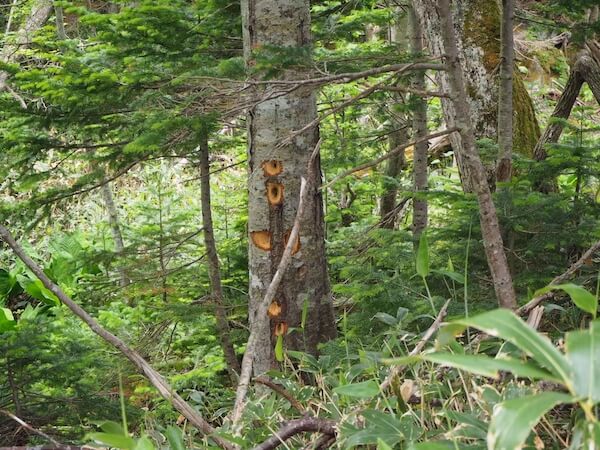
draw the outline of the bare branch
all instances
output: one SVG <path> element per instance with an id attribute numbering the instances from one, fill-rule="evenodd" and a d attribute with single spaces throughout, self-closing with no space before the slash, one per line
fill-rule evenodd
<path id="1" fill-rule="evenodd" d="M 15 254 L 40 280 L 46 288 L 59 298 L 62 303 L 66 306 L 89 327 L 92 331 L 121 352 L 140 372 L 144 374 L 150 383 L 158 390 L 162 397 L 175 407 L 186 419 L 205 435 L 211 435 L 212 440 L 225 450 L 232 450 L 233 446 L 228 442 L 214 433 L 215 429 L 173 389 L 167 381 L 138 353 L 129 347 L 125 342 L 102 327 L 95 319 L 63 292 L 61 288 L 53 282 L 35 262 L 27 255 L 22 247 L 4 225 L 0 225 L 0 236 L 5 243 L 10 246 Z"/>
<path id="2" fill-rule="evenodd" d="M 556 285 L 562 283 L 573 276 L 577 270 L 579 270 L 583 265 L 587 263 L 594 254 L 600 250 L 600 241 L 597 241 L 574 263 L 563 273 L 554 278 L 548 285 Z M 515 311 L 520 315 L 525 315 L 532 311 L 537 306 L 541 303 L 553 297 L 554 292 L 550 292 L 536 297 Z"/>
<path id="3" fill-rule="evenodd" d="M 399 153 L 407 148 L 417 144 L 421 142 L 425 142 L 437 137 L 443 136 L 458 131 L 458 127 L 453 127 L 442 131 L 430 134 L 421 138 L 403 144 L 390 151 L 381 157 L 350 169 L 335 177 L 333 179 L 321 186 L 322 190 L 334 184 L 344 178 L 356 172 L 375 166 Z"/>
<path id="4" fill-rule="evenodd" d="M 439 312 L 435 320 L 425 333 L 417 344 L 409 354 L 408 356 L 413 356 L 417 355 L 422 351 L 426 344 L 440 327 L 447 313 L 447 309 L 450 301 L 448 299 Z M 379 386 L 381 392 L 387 390 L 396 376 L 403 372 L 406 366 L 402 365 L 398 365 L 391 368 L 390 372 L 383 382 Z"/>
<path id="5" fill-rule="evenodd" d="M 10 418 L 29 431 L 42 437 L 50 442 L 58 448 L 62 450 L 68 448 L 57 441 L 53 438 L 42 431 L 35 428 L 30 425 L 23 420 L 18 417 L 10 412 L 5 410 L 0 410 L 0 413 Z"/>
<path id="6" fill-rule="evenodd" d="M 317 432 L 322 433 L 335 439 L 336 428 L 336 422 L 331 420 L 308 417 L 307 418 L 297 419 L 287 422 L 271 437 L 253 449 L 254 450 L 271 450 L 276 448 L 287 440 L 300 433 L 305 432 Z"/>

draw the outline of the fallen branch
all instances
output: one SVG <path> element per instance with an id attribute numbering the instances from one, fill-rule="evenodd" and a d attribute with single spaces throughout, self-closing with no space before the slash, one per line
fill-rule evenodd
<path id="1" fill-rule="evenodd" d="M 574 263 L 563 273 L 553 279 L 548 285 L 556 285 L 562 283 L 573 276 L 594 254 L 600 250 L 600 241 L 597 241 Z M 548 292 L 548 293 L 535 297 L 516 311 L 518 315 L 524 315 L 528 314 L 537 306 L 541 303 L 552 298 L 555 293 L 553 292 Z"/>
<path id="2" fill-rule="evenodd" d="M 0 236 L 5 243 L 9 245 L 22 262 L 38 277 L 45 287 L 51 291 L 66 306 L 89 327 L 92 331 L 121 352 L 140 372 L 144 374 L 150 383 L 158 390 L 162 397 L 166 400 L 192 424 L 205 435 L 213 435 L 215 429 L 175 391 L 165 379 L 138 353 L 125 344 L 122 340 L 105 329 L 89 314 L 62 291 L 60 287 L 50 280 L 40 267 L 26 254 L 24 250 L 4 225 L 0 225 Z M 211 439 L 222 448 L 226 450 L 233 450 L 233 445 L 215 434 Z"/>
<path id="3" fill-rule="evenodd" d="M 274 435 L 253 449 L 254 450 L 271 450 L 276 448 L 295 435 L 304 432 L 317 432 L 322 433 L 330 438 L 326 440 L 335 439 L 336 422 L 331 420 L 308 417 L 307 418 L 297 419 L 286 422 L 282 426 Z"/>
<path id="4" fill-rule="evenodd" d="M 447 309 L 450 301 L 449 299 L 440 310 L 436 318 L 432 324 L 427 330 L 414 348 L 407 356 L 416 356 L 422 351 L 426 344 L 440 327 L 447 313 Z M 390 387 L 393 380 L 404 371 L 406 365 L 398 365 L 391 368 L 390 372 L 383 382 L 379 386 L 381 393 Z"/>
<path id="5" fill-rule="evenodd" d="M 24 428 L 29 431 L 40 436 L 48 441 L 54 445 L 58 449 L 63 450 L 68 447 L 60 443 L 50 436 L 44 432 L 33 427 L 15 415 L 8 411 L 4 410 L 0 410 L 0 413 L 3 414 L 16 422 Z"/>
<path id="6" fill-rule="evenodd" d="M 258 377 L 254 379 L 255 383 L 258 383 L 268 387 L 275 392 L 287 400 L 297 411 L 303 415 L 307 413 L 307 409 L 282 386 L 265 377 Z"/>
<path id="7" fill-rule="evenodd" d="M 415 145 L 419 143 L 428 141 L 432 139 L 450 134 L 459 130 L 457 127 L 452 127 L 423 137 L 403 144 L 390 151 L 381 157 L 370 161 L 355 167 L 344 172 L 321 186 L 322 190 L 334 184 L 344 178 L 354 173 L 377 165 L 401 152 L 407 148 Z"/>

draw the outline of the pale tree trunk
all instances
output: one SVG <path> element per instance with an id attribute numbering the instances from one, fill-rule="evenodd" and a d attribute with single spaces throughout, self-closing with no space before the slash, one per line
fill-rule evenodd
<path id="1" fill-rule="evenodd" d="M 318 141 L 318 128 L 312 129 L 296 137 L 288 144 L 282 144 L 291 133 L 315 119 L 317 115 L 315 95 L 310 88 L 302 88 L 284 96 L 258 103 L 248 113 L 249 179 L 249 259 L 250 295 L 249 314 L 250 326 L 258 335 L 253 367 L 255 375 L 273 368 L 275 335 L 284 335 L 284 347 L 316 353 L 318 344 L 336 336 L 336 329 L 330 292 L 324 245 L 324 222 L 321 192 L 308 196 L 300 228 L 300 238 L 294 246 L 293 260 L 287 270 L 273 302 L 269 308 L 269 317 L 258 317 L 256 313 L 277 267 L 294 221 L 299 199 L 301 177 L 306 176 L 309 158 Z M 245 60 L 251 70 L 254 65 L 252 51 L 259 51 L 265 46 L 296 48 L 309 46 L 311 42 L 309 4 L 308 0 L 243 0 L 242 13 Z M 296 79 L 304 75 L 301 68 L 280 73 L 280 79 Z M 308 316 L 304 330 L 299 330 L 304 302 L 308 303 Z M 265 95 L 269 88 L 256 88 L 257 99 Z M 320 163 L 317 157 L 316 173 L 320 174 Z M 289 328 L 296 328 L 290 334 L 286 334 Z M 304 76 L 311 76 L 307 69 Z"/>
<path id="2" fill-rule="evenodd" d="M 222 349 L 224 353 L 227 368 L 231 381 L 235 384 L 237 380 L 237 375 L 240 371 L 240 365 L 230 338 L 230 328 L 224 304 L 224 299 L 221 278 L 220 265 L 214 235 L 211 203 L 210 182 L 210 170 L 208 136 L 203 132 L 200 137 L 200 175 L 201 199 L 203 226 L 204 241 L 208 260 L 208 266 L 212 297 L 213 302 L 215 306 L 215 312 L 217 328 Z"/>
<path id="3" fill-rule="evenodd" d="M 486 138 L 496 140 L 497 136 L 498 90 L 493 88 L 498 84 L 498 67 L 500 63 L 500 11 L 496 1 L 488 0 L 453 0 L 452 9 L 459 59 L 464 73 L 466 89 L 476 139 Z M 513 152 L 530 157 L 540 132 L 532 102 L 519 73 L 514 71 L 513 102 L 515 121 L 513 133 Z M 423 27 L 429 51 L 434 56 L 441 57 L 445 54 L 440 25 L 440 18 L 436 1 L 415 1 L 415 10 Z M 471 182 L 472 178 L 468 173 L 469 167 L 463 159 L 460 150 L 461 141 L 456 132 L 451 138 L 464 190 L 471 193 L 474 189 Z M 442 105 L 446 123 L 455 123 L 455 112 L 452 100 L 442 98 Z M 440 71 L 437 75 L 442 91 L 447 92 L 451 88 L 447 74 Z M 495 177 L 495 161 L 484 161 L 489 180 L 492 185 Z"/>
<path id="4" fill-rule="evenodd" d="M 497 181 L 502 182 L 510 181 L 512 172 L 513 123 L 513 84 L 514 62 L 514 38 L 513 34 L 514 12 L 514 0 L 502 0 L 501 35 L 501 43 L 500 82 L 498 104 L 498 134 L 499 160 L 496 171 L 496 175 Z"/>
<path id="5" fill-rule="evenodd" d="M 428 204 L 427 199 L 422 196 L 428 189 L 428 143 L 424 141 L 416 144 L 414 149 L 413 158 L 413 189 L 415 196 L 413 200 L 413 220 L 412 225 L 413 241 L 417 244 L 422 233 L 426 228 L 428 224 Z M 415 103 L 415 108 L 413 112 L 413 131 L 415 140 L 419 140 L 428 135 L 427 114 L 427 103 L 425 99 L 418 97 Z M 423 32 L 421 24 L 415 12 L 414 8 L 410 7 L 410 14 L 411 36 L 411 52 L 418 55 L 424 51 L 424 47 Z M 418 91 L 425 91 L 426 87 L 425 72 L 415 72 L 412 81 L 412 87 Z"/>
<path id="6" fill-rule="evenodd" d="M 398 190 L 398 178 L 406 166 L 405 152 L 403 151 L 396 154 L 387 161 L 384 173 L 385 177 L 383 185 L 383 192 L 380 201 L 380 226 L 383 228 L 394 229 L 398 213 L 398 209 L 396 201 Z M 408 132 L 407 127 L 408 119 L 406 114 L 395 111 L 392 108 L 390 120 L 390 126 L 392 130 L 388 137 L 388 143 L 389 151 L 394 151 L 395 149 L 408 141 Z M 398 17 L 390 29 L 390 42 L 396 44 L 398 49 L 407 48 L 407 18 L 406 13 L 398 8 L 396 13 Z M 399 94 L 394 94 L 396 102 L 403 102 Z"/>
<path id="7" fill-rule="evenodd" d="M 38 0 L 33 3 L 30 13 L 27 17 L 22 25 L 17 32 L 14 42 L 9 42 L 5 43 L 0 54 L 1 62 L 10 63 L 16 60 L 18 52 L 28 48 L 35 32 L 39 30 L 45 23 L 48 19 L 52 11 L 52 0 Z M 23 99 L 16 94 L 7 83 L 9 77 L 9 73 L 5 71 L 0 71 L 0 91 L 7 90 L 17 99 L 23 108 L 27 107 Z"/>
<path id="8" fill-rule="evenodd" d="M 468 169 L 471 184 L 478 199 L 481 230 L 488 263 L 490 269 L 497 298 L 500 306 L 514 309 L 516 305 L 516 297 L 505 253 L 496 211 L 487 180 L 486 171 L 477 152 L 475 137 L 470 108 L 467 98 L 467 89 L 459 56 L 452 16 L 450 9 L 449 0 L 438 0 L 438 5 L 441 22 L 441 32 L 448 68 L 447 72 L 449 85 L 455 113 L 455 124 L 460 130 L 459 135 L 461 142 L 461 156 Z M 437 3 L 432 0 L 427 0 L 422 2 Z"/>
<path id="9" fill-rule="evenodd" d="M 108 219 L 115 247 L 115 253 L 119 258 L 123 257 L 125 248 L 118 216 L 118 211 L 114 201 L 114 199 L 110 185 L 108 182 L 104 182 L 101 188 L 103 200 L 108 214 Z M 125 267 L 119 266 L 120 286 L 124 287 L 130 284 L 130 281 L 127 275 Z M 122 261 L 119 261 L 120 266 Z"/>

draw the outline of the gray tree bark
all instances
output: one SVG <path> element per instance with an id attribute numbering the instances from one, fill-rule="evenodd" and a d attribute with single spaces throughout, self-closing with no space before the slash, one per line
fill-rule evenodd
<path id="1" fill-rule="evenodd" d="M 438 0 L 438 5 L 441 22 L 441 33 L 448 67 L 447 74 L 455 115 L 456 125 L 459 129 L 461 156 L 468 169 L 470 181 L 478 200 L 481 229 L 488 263 L 491 273 L 498 302 L 501 307 L 514 309 L 516 305 L 516 297 L 505 253 L 496 211 L 487 180 L 486 171 L 482 163 L 477 150 L 470 106 L 467 100 L 468 96 L 459 55 L 449 0 Z M 422 3 L 437 3 L 432 0 L 426 0 Z"/>
<path id="2" fill-rule="evenodd" d="M 269 317 L 257 317 L 257 311 L 279 263 L 296 214 L 299 198 L 301 177 L 306 176 L 309 158 L 318 141 L 318 128 L 313 128 L 295 137 L 290 144 L 281 144 L 295 130 L 300 129 L 317 117 L 315 96 L 311 88 L 303 87 L 283 96 L 257 103 L 248 114 L 249 187 L 249 254 L 250 298 L 249 311 L 250 327 L 259 333 L 253 368 L 255 375 L 273 368 L 275 336 L 284 335 L 284 347 L 316 353 L 318 344 L 335 336 L 336 330 L 331 299 L 324 245 L 324 224 L 322 198 L 318 190 L 308 198 L 300 227 L 300 237 L 294 245 L 293 259 L 269 308 Z M 293 50 L 309 47 L 311 43 L 309 2 L 305 0 L 243 0 L 242 5 L 244 52 L 247 66 L 251 71 L 255 64 L 253 53 L 267 46 Z M 311 73 L 305 68 L 283 69 L 279 75 L 280 79 L 296 79 L 304 73 L 308 77 Z M 304 302 L 308 302 L 308 318 L 303 330 L 299 330 Z M 268 93 L 268 87 L 256 87 L 255 92 L 257 100 Z M 317 157 L 316 172 L 320 174 L 320 163 Z M 254 72 L 253 77 L 260 79 L 260 74 Z M 292 327 L 296 329 L 287 334 Z"/>
<path id="3" fill-rule="evenodd" d="M 214 235 L 211 203 L 209 150 L 208 137 L 204 132 L 201 136 L 200 147 L 200 175 L 201 199 L 203 226 L 204 241 L 208 259 L 208 268 L 213 302 L 215 306 L 215 313 L 218 333 L 227 366 L 228 373 L 233 384 L 237 382 L 237 375 L 240 371 L 240 365 L 230 338 L 230 328 L 229 323 L 224 305 L 224 299 L 221 278 L 220 265 Z"/>
<path id="4" fill-rule="evenodd" d="M 454 0 L 451 9 L 455 29 L 456 43 L 466 85 L 467 98 L 469 105 L 476 139 L 486 138 L 496 140 L 498 119 L 498 90 L 492 87 L 497 85 L 497 76 L 500 59 L 500 13 L 497 2 L 492 0 Z M 518 73 L 514 73 L 513 105 L 515 118 L 513 150 L 526 156 L 530 156 L 539 137 L 539 128 L 531 99 Z M 423 27 L 429 51 L 434 56 L 443 57 L 444 49 L 437 3 L 432 1 L 415 1 L 415 10 Z M 461 141 L 456 133 L 451 139 L 464 190 L 469 193 L 474 191 L 468 165 L 462 158 L 460 149 Z M 442 98 L 442 106 L 447 124 L 455 123 L 455 114 L 453 102 L 449 99 Z M 446 92 L 451 88 L 447 74 L 440 71 L 437 75 L 442 92 Z M 495 161 L 484 161 L 492 185 L 495 177 Z"/>
<path id="5" fill-rule="evenodd" d="M 108 219 L 115 247 L 115 253 L 118 257 L 122 257 L 124 253 L 124 242 L 118 217 L 118 211 L 114 201 L 114 199 L 110 185 L 111 184 L 107 182 L 102 185 L 101 190 L 103 199 L 108 215 Z M 120 266 L 118 269 L 119 273 L 119 282 L 120 286 L 125 287 L 131 283 L 124 267 Z"/>
<path id="6" fill-rule="evenodd" d="M 422 196 L 428 189 L 428 143 L 423 140 L 415 145 L 413 159 L 413 188 L 415 196 L 413 199 L 413 220 L 412 225 L 413 241 L 417 243 L 423 231 L 428 226 L 428 204 L 427 199 Z M 428 135 L 427 118 L 427 103 L 421 96 L 415 99 L 415 108 L 413 112 L 413 131 L 415 140 L 420 140 Z M 414 8 L 410 7 L 410 13 L 411 35 L 411 51 L 415 54 L 422 54 L 425 48 L 423 36 L 423 28 L 415 12 Z M 412 87 L 418 91 L 424 91 L 426 87 L 425 72 L 415 72 L 412 81 Z"/>
<path id="7" fill-rule="evenodd" d="M 514 0 L 502 0 L 501 35 L 501 43 L 500 82 L 498 98 L 498 131 L 499 161 L 497 165 L 496 174 L 497 181 L 502 182 L 510 181 L 512 172 L 513 123 L 513 82 L 514 60 L 514 38 L 513 34 L 514 12 Z"/>

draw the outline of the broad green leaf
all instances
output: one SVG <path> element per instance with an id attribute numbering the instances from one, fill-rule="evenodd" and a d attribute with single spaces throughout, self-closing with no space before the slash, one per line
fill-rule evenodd
<path id="1" fill-rule="evenodd" d="M 377 450 L 392 450 L 392 447 L 390 446 L 384 441 L 380 438 L 378 438 L 377 441 Z"/>
<path id="2" fill-rule="evenodd" d="M 277 338 L 275 347 L 274 351 L 276 360 L 280 362 L 284 361 L 283 348 L 283 335 L 278 335 Z"/>
<path id="3" fill-rule="evenodd" d="M 499 309 L 468 318 L 453 321 L 449 326 L 442 329 L 440 341 L 448 340 L 448 334 L 456 335 L 462 332 L 469 326 L 485 332 L 490 335 L 503 339 L 513 344 L 533 358 L 535 362 L 549 370 L 553 375 L 570 389 L 572 387 L 571 368 L 568 361 L 556 348 L 548 338 L 538 333 L 511 311 L 504 309 Z"/>
<path id="4" fill-rule="evenodd" d="M 549 285 L 537 291 L 535 295 L 536 296 L 546 293 L 553 290 L 563 290 L 570 296 L 574 304 L 582 310 L 591 314 L 595 318 L 596 318 L 598 307 L 598 300 L 596 296 L 588 291 L 584 288 L 578 285 L 573 284 L 569 284 L 553 285 Z"/>
<path id="5" fill-rule="evenodd" d="M 567 394 L 552 392 L 546 392 L 527 396 L 506 401 L 495 406 L 487 436 L 488 450 L 515 450 L 521 448 L 533 428 L 545 413 L 557 405 L 563 403 L 572 403 L 575 399 Z"/>
<path id="6" fill-rule="evenodd" d="M 12 290 L 16 283 L 16 277 L 4 269 L 0 269 L 0 297 L 6 297 Z"/>
<path id="7" fill-rule="evenodd" d="M 172 426 L 169 426 L 166 431 L 166 436 L 171 450 L 186 450 L 186 449 L 182 433 L 180 429 Z"/>
<path id="8" fill-rule="evenodd" d="M 373 397 L 379 393 L 379 387 L 378 383 L 373 380 L 361 382 L 336 387 L 334 390 L 337 394 L 351 397 L 364 398 L 369 398 Z"/>
<path id="9" fill-rule="evenodd" d="M 414 443 L 407 449 L 412 450 L 456 450 L 457 446 L 452 442 L 425 442 L 423 443 L 418 443 L 416 444 Z"/>
<path id="10" fill-rule="evenodd" d="M 433 272 L 447 277 L 461 284 L 465 283 L 464 275 L 453 271 L 440 269 L 438 270 L 433 270 Z"/>
<path id="11" fill-rule="evenodd" d="M 129 450 L 134 450 L 136 445 L 135 441 L 131 438 L 127 436 L 119 434 L 97 432 L 95 433 L 88 433 L 87 438 L 92 440 L 100 444 L 106 445 L 120 449 Z"/>
<path id="12" fill-rule="evenodd" d="M 60 304 L 60 300 L 48 289 L 47 289 L 39 279 L 33 280 L 26 277 L 21 277 L 20 283 L 23 287 L 26 293 L 28 293 L 31 297 L 36 299 L 44 303 L 52 306 L 56 306 Z"/>
<path id="13" fill-rule="evenodd" d="M 421 234 L 417 251 L 416 264 L 416 270 L 418 275 L 424 278 L 429 275 L 429 254 L 427 234 L 426 231 Z"/>
<path id="14" fill-rule="evenodd" d="M 515 376 L 536 379 L 551 380 L 561 382 L 554 375 L 530 363 L 510 358 L 493 358 L 483 355 L 475 355 L 444 353 L 439 353 L 421 354 L 422 359 L 438 364 L 468 371 L 475 374 L 494 378 L 498 378 L 500 370 L 510 372 Z"/>
<path id="15" fill-rule="evenodd" d="M 574 393 L 579 397 L 588 399 L 591 403 L 596 403 L 600 402 L 600 321 L 592 321 L 588 329 L 566 333 L 565 346 L 566 356 L 574 370 L 573 375 Z"/>
<path id="16" fill-rule="evenodd" d="M 365 428 L 349 436 L 345 443 L 344 448 L 349 449 L 360 445 L 375 444 L 380 440 L 389 446 L 393 446 L 405 439 L 403 431 L 403 426 L 400 419 L 392 414 L 374 410 L 365 410 L 362 414 L 366 422 Z"/>
<path id="17" fill-rule="evenodd" d="M 0 333 L 13 329 L 16 325 L 13 315 L 10 309 L 6 308 L 0 308 Z"/>
<path id="18" fill-rule="evenodd" d="M 135 446 L 133 450 L 155 450 L 155 446 L 149 438 L 145 436 L 143 436 L 137 440 Z"/>
<path id="19" fill-rule="evenodd" d="M 398 322 L 397 318 L 392 316 L 389 314 L 383 312 L 379 312 L 375 314 L 374 318 L 387 325 L 391 326 L 395 326 Z"/>
<path id="20" fill-rule="evenodd" d="M 120 434 L 125 436 L 126 434 L 121 424 L 118 423 L 113 421 L 101 421 L 94 423 L 101 429 L 106 433 L 113 434 Z"/>

